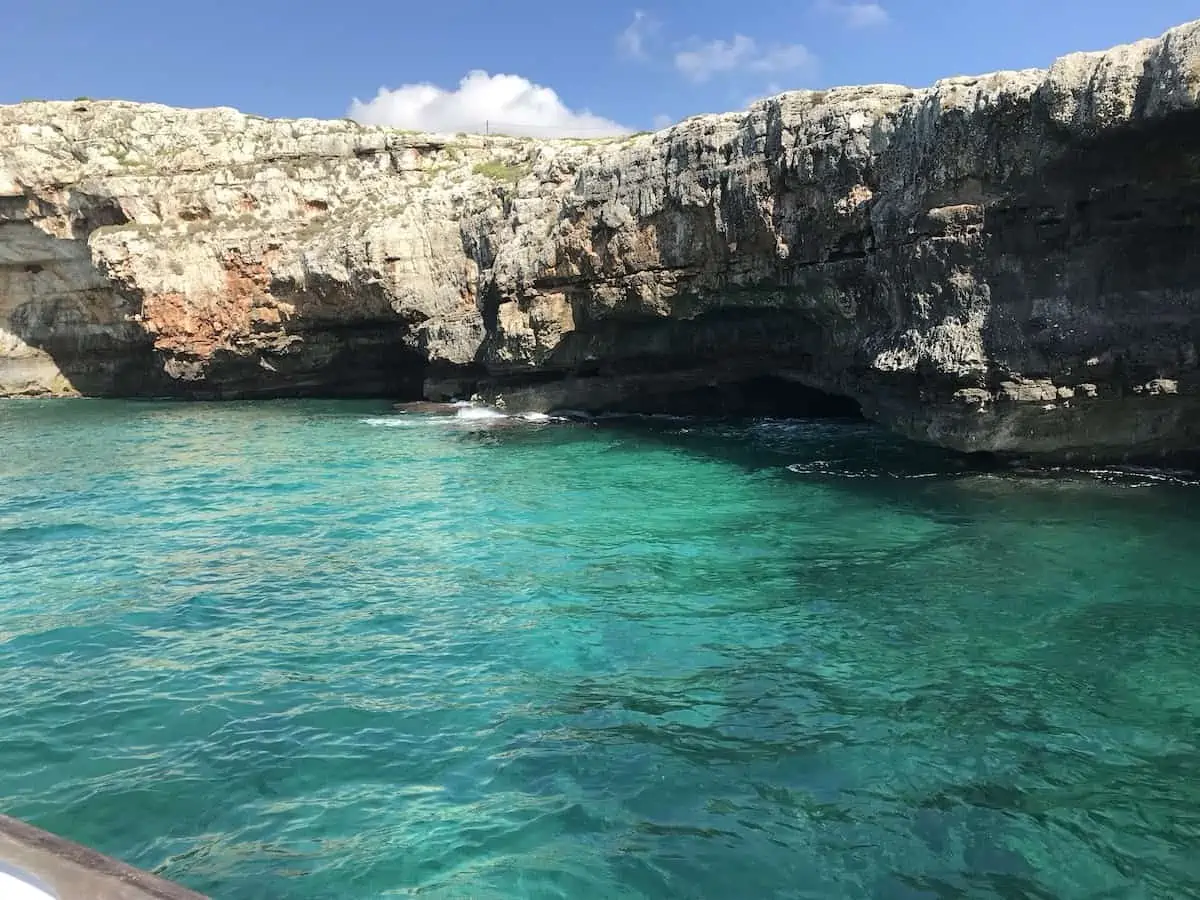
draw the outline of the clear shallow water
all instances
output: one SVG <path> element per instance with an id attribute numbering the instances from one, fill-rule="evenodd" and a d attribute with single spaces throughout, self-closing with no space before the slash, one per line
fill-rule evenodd
<path id="1" fill-rule="evenodd" d="M 1174 898 L 1200 895 L 1200 622 L 1199 489 L 1176 475 L 1063 472 L 1036 478 L 966 472 L 938 453 L 901 444 L 862 426 L 794 423 L 565 426 L 389 416 L 384 405 L 359 403 L 135 404 L 83 401 L 0 403 L 0 808 L 221 898 L 802 898 Z"/>

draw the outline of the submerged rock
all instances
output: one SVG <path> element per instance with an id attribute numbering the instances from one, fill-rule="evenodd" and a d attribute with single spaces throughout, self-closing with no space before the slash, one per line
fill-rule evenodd
<path id="1" fill-rule="evenodd" d="M 226 109 L 188 110 L 120 102 L 39 102 L 0 107 L 0 394 L 235 396 L 364 394 L 437 400 L 477 393 L 508 411 L 668 411 L 719 401 L 725 413 L 762 406 L 746 384 L 792 385 L 803 404 L 856 410 L 908 436 L 962 450 L 1094 458 L 1176 452 L 1200 446 L 1200 22 L 1153 40 L 1064 58 L 1048 69 L 948 79 L 922 91 L 889 85 L 783 93 L 735 114 L 696 117 L 654 134 L 589 141 L 417 135 L 340 121 L 266 120 Z"/>

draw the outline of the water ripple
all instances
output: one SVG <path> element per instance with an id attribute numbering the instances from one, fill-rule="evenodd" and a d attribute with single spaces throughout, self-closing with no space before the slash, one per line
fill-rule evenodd
<path id="1" fill-rule="evenodd" d="M 222 898 L 513 897 L 1182 897 L 1200 895 L 1200 617 L 1195 480 L 1189 473 L 1146 470 L 979 471 L 939 451 L 913 447 L 860 424 L 783 421 L 608 420 L 582 425 L 509 418 L 396 414 L 368 403 L 161 404 L 31 403 L 0 405 L 7 454 L 0 466 L 0 712 L 0 791 L 6 810 Z"/>

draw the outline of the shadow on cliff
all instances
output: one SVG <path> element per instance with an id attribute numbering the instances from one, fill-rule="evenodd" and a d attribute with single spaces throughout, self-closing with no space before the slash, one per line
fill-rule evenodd
<path id="1" fill-rule="evenodd" d="M 195 367 L 186 347 L 172 355 L 157 351 L 163 370 L 173 381 L 172 395 L 201 399 L 242 399 L 296 397 L 420 399 L 426 359 L 416 346 L 414 330 L 420 319 L 396 313 L 386 292 L 378 283 L 343 282 L 310 274 L 303 283 L 272 276 L 264 262 L 244 260 L 233 253 L 225 261 L 229 299 L 246 304 L 271 302 L 251 312 L 250 333 L 237 334 Z M 276 304 L 290 311 L 280 316 Z"/>
<path id="2" fill-rule="evenodd" d="M 988 204 L 983 217 L 984 257 L 979 270 L 991 295 L 982 336 L 993 374 L 986 387 L 994 394 L 1002 391 L 1002 380 L 1041 379 L 1074 392 L 1080 398 L 1043 413 L 1038 403 L 1009 404 L 1007 429 L 1031 429 L 1064 447 L 1093 449 L 1108 457 L 1169 459 L 1191 467 L 1200 443 L 1200 116 L 1195 110 L 1081 140 L 1067 135 L 1055 158 L 1038 171 L 1037 178 L 1013 184 L 1002 201 Z M 1149 389 L 1165 379 L 1168 387 Z"/>
<path id="3" fill-rule="evenodd" d="M 37 393 L 48 390 L 60 393 L 73 389 L 86 396 L 133 395 L 157 381 L 152 337 L 131 320 L 139 304 L 121 293 L 94 267 L 87 238 L 99 228 L 125 226 L 129 221 L 115 199 L 74 190 L 69 204 L 77 211 L 68 236 L 54 237 L 29 222 L 30 209 L 39 210 L 44 203 L 34 196 L 0 197 L 0 219 L 7 220 L 0 238 L 0 312 L 7 312 L 7 329 L 29 347 L 43 352 L 45 356 L 13 355 L 0 360 L 0 381 L 7 391 Z"/>
<path id="4" fill-rule="evenodd" d="M 1003 202 L 990 204 L 985 213 L 987 275 L 993 299 L 986 336 L 988 355 L 1001 365 L 1036 376 L 1086 371 L 1087 378 L 1125 387 L 1160 377 L 1176 377 L 1197 363 L 1185 349 L 1200 339 L 1200 112 L 1185 112 L 1142 127 L 1126 127 L 1086 141 L 1069 141 L 1035 181 L 1016 184 Z"/>
<path id="5" fill-rule="evenodd" d="M 213 310 L 190 309 L 182 296 L 148 297 L 120 288 L 96 272 L 87 241 L 96 228 L 128 224 L 115 201 L 86 197 L 87 216 L 76 221 L 71 239 L 50 238 L 31 225 L 11 226 L 0 252 L 0 271 L 10 295 L 31 297 L 9 313 L 9 328 L 19 339 L 50 357 L 8 359 L 0 367 L 0 380 L 35 393 L 52 385 L 55 392 L 75 391 L 85 396 L 208 399 L 296 397 L 379 397 L 419 399 L 426 362 L 414 339 L 415 320 L 397 314 L 378 285 L 348 285 L 314 279 L 303 285 L 272 279 L 263 263 L 247 263 L 234 254 L 227 260 L 227 292 Z M 243 325 L 245 309 L 264 300 L 281 301 L 292 310 L 284 319 L 272 302 L 260 308 L 274 315 Z M 157 337 L 140 324 L 147 319 L 155 323 Z M 3 262 L 22 250 L 20 264 Z M 11 235 L 14 226 L 24 237 Z"/>
<path id="6" fill-rule="evenodd" d="M 169 398 L 204 400 L 303 397 L 389 398 L 402 401 L 420 398 L 425 367 L 424 356 L 412 349 L 410 324 L 399 321 L 344 323 L 311 323 L 273 335 L 267 343 L 251 350 L 219 348 L 203 359 L 184 352 L 170 353 L 155 348 L 153 336 L 134 326 L 119 334 L 65 334 L 60 326 L 46 329 L 20 308 L 11 316 L 15 334 L 31 346 L 45 351 L 66 380 L 80 395 L 94 397 Z"/>

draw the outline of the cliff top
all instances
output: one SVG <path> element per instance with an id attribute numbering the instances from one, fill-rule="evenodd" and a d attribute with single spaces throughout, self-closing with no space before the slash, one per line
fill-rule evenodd
<path id="1" fill-rule="evenodd" d="M 31 100 L 0 106 L 0 129 L 18 128 L 18 139 L 36 140 L 47 136 L 38 126 L 49 129 L 74 142 L 99 141 L 113 131 L 150 140 L 167 129 L 194 138 L 215 137 L 261 139 L 283 132 L 292 140 L 312 145 L 311 153 L 339 155 L 364 149 L 454 144 L 479 149 L 527 144 L 612 146 L 681 129 L 700 130 L 740 124 L 765 109 L 775 107 L 833 107 L 850 114 L 857 108 L 869 113 L 875 105 L 938 100 L 943 105 L 957 105 L 967 95 L 1044 92 L 1055 104 L 1063 125 L 1129 114 L 1136 107 L 1150 117 L 1172 109 L 1196 107 L 1200 90 L 1200 19 L 1174 27 L 1157 38 L 1148 38 L 1104 50 L 1076 52 L 1058 59 L 1047 69 L 1004 70 L 985 74 L 951 76 L 922 89 L 887 83 L 784 92 L 752 103 L 746 110 L 693 116 L 659 131 L 602 137 L 523 138 L 499 134 L 438 133 L 360 124 L 351 119 L 269 118 L 226 107 L 183 108 L 154 103 L 84 98 L 72 100 Z M 1079 96 L 1083 93 L 1106 100 L 1107 108 L 1080 107 Z"/>

